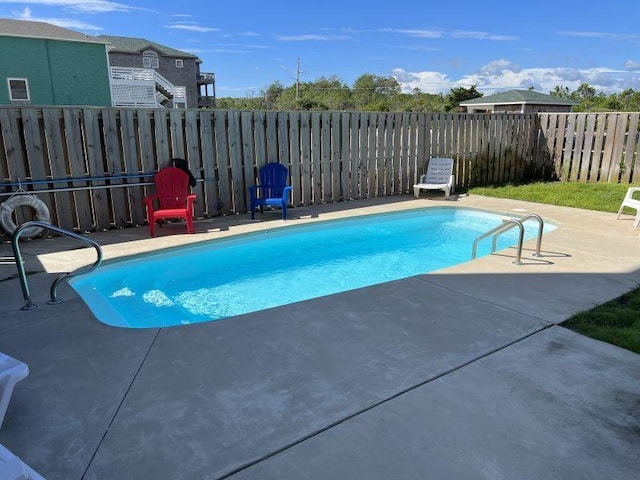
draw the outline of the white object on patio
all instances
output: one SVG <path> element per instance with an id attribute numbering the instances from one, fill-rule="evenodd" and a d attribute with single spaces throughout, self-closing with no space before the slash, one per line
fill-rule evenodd
<path id="1" fill-rule="evenodd" d="M 0 427 L 1 429 L 4 418 L 15 384 L 26 377 L 29 372 L 27 365 L 22 362 L 0 352 Z"/>
<path id="2" fill-rule="evenodd" d="M 429 161 L 426 174 L 421 175 L 419 183 L 413 186 L 415 198 L 418 198 L 421 189 L 430 190 L 444 190 L 445 194 L 445 199 L 448 199 L 450 195 L 454 190 L 455 184 L 455 177 L 452 173 L 454 160 L 451 158 L 431 158 Z"/>
<path id="3" fill-rule="evenodd" d="M 636 214 L 634 222 L 634 227 L 637 228 L 640 224 L 640 200 L 633 198 L 634 192 L 640 191 L 640 187 L 629 187 L 624 198 L 622 203 L 619 209 L 616 219 L 619 219 L 625 206 L 636 210 Z"/>
<path id="4" fill-rule="evenodd" d="M 45 480 L 44 478 L 32 469 L 21 460 L 2 445 L 0 443 L 0 480 Z"/>

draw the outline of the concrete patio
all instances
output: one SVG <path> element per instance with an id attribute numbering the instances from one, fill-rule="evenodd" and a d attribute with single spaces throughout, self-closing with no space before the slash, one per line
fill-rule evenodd
<path id="1" fill-rule="evenodd" d="M 59 290 L 63 305 L 46 306 L 50 283 L 60 273 L 94 261 L 95 253 L 64 237 L 22 244 L 36 310 L 20 311 L 23 300 L 9 244 L 0 244 L 0 351 L 28 363 L 31 374 L 16 386 L 0 435 L 0 442 L 47 479 L 483 479 L 637 479 L 640 465 L 640 355 L 578 335 L 557 325 L 573 314 L 623 294 L 640 283 L 640 242 L 631 217 L 616 221 L 613 214 L 466 195 L 444 203 L 438 195 L 416 200 L 407 196 L 291 209 L 288 222 L 281 222 L 279 212 L 268 212 L 253 223 L 246 214 L 197 222 L 195 235 L 183 235 L 184 225 L 169 225 L 149 240 L 147 227 L 95 233 L 89 237 L 103 245 L 106 259 L 241 233 L 355 215 L 425 207 L 469 207 L 501 212 L 536 212 L 560 227 L 543 238 L 543 258 L 531 257 L 534 241 L 526 242 L 525 266 L 513 266 L 514 249 L 436 272 L 209 323 L 161 329 L 132 330 L 109 327 L 96 320 L 84 303 L 65 283 Z"/>

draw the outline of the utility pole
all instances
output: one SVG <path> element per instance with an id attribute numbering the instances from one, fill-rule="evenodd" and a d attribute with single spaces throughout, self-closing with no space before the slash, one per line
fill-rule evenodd
<path id="1" fill-rule="evenodd" d="M 300 67 L 300 58 L 297 59 L 296 79 L 296 102 L 300 101 L 299 100 L 299 96 L 300 78 L 300 74 L 306 72 L 301 72 Z"/>

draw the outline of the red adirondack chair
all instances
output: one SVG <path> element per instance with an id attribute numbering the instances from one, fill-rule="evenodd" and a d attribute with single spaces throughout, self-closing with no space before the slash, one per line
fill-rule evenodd
<path id="1" fill-rule="evenodd" d="M 193 233 L 193 204 L 197 195 L 189 193 L 189 176 L 183 171 L 175 167 L 168 167 L 159 171 L 154 177 L 157 194 L 143 198 L 146 205 L 151 238 L 155 235 L 155 223 L 167 218 L 183 218 L 186 220 L 188 233 Z M 160 208 L 155 208 L 156 203 Z"/>

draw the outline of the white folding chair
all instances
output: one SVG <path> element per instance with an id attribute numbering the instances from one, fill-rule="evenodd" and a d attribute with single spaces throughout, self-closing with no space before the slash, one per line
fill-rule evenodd
<path id="1" fill-rule="evenodd" d="M 445 194 L 445 199 L 448 199 L 450 195 L 454 190 L 455 186 L 455 177 L 452 172 L 454 160 L 451 158 L 431 158 L 429 161 L 426 174 L 421 175 L 419 183 L 413 186 L 415 198 L 419 198 L 420 190 L 444 190 Z"/>
<path id="2" fill-rule="evenodd" d="M 640 191 L 640 187 L 629 187 L 623 200 L 618 212 L 616 219 L 619 219 L 623 211 L 624 207 L 627 207 L 636 210 L 636 215 L 634 221 L 634 227 L 637 228 L 640 224 L 640 199 L 634 199 L 633 196 L 634 193 Z"/>

